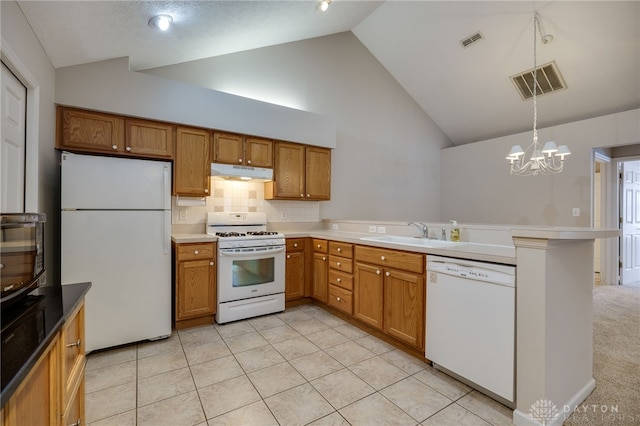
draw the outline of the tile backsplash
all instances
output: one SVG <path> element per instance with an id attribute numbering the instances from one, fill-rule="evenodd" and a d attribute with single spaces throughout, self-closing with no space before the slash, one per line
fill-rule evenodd
<path id="1" fill-rule="evenodd" d="M 197 224 L 206 222 L 206 213 L 211 212 L 266 212 L 268 222 L 319 222 L 319 202 L 307 201 L 264 200 L 264 183 L 259 183 L 232 181 L 227 181 L 212 179 L 211 183 L 212 195 L 205 198 L 205 205 L 191 206 L 177 206 L 175 195 L 172 200 L 172 224 Z"/>

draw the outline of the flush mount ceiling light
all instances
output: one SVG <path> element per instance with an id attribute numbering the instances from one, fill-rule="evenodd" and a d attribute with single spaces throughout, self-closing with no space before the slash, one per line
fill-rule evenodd
<path id="1" fill-rule="evenodd" d="M 520 145 L 513 145 L 506 158 L 510 163 L 510 174 L 515 175 L 528 176 L 542 174 L 554 174 L 562 172 L 564 164 L 565 157 L 571 153 L 566 145 L 557 146 L 553 141 L 546 142 L 543 147 L 538 141 L 537 126 L 537 93 L 539 89 L 537 77 L 537 29 L 540 29 L 542 44 L 547 44 L 553 40 L 553 36 L 544 33 L 537 12 L 534 17 L 533 46 L 533 132 L 533 140 L 530 146 L 524 151 Z M 529 158 L 529 160 L 525 162 L 525 158 Z"/>
<path id="2" fill-rule="evenodd" d="M 332 0 L 320 0 L 316 5 L 317 10 L 321 12 L 325 12 L 328 10 L 330 3 L 331 5 Z"/>
<path id="3" fill-rule="evenodd" d="M 157 15 L 148 20 L 148 25 L 152 28 L 157 29 L 161 31 L 167 31 L 171 25 L 173 21 L 172 17 L 168 15 Z"/>

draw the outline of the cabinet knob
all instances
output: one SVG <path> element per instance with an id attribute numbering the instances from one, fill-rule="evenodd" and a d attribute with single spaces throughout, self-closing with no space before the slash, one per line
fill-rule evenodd
<path id="1" fill-rule="evenodd" d="M 196 250 L 194 252 L 195 255 L 199 254 L 199 252 L 200 251 Z"/>
<path id="2" fill-rule="evenodd" d="M 336 281 L 339 283 L 342 281 L 341 278 L 337 278 Z"/>
<path id="3" fill-rule="evenodd" d="M 388 278 L 390 276 L 390 272 L 386 272 L 385 274 Z"/>
<path id="4" fill-rule="evenodd" d="M 214 263 L 212 260 L 210 263 L 210 266 L 213 266 L 214 264 Z"/>
<path id="5" fill-rule="evenodd" d="M 208 189 L 204 189 L 204 193 L 207 194 L 209 193 L 209 190 Z"/>
<path id="6" fill-rule="evenodd" d="M 336 262 L 336 264 L 339 268 L 341 266 L 341 262 Z"/>
<path id="7" fill-rule="evenodd" d="M 81 423 L 81 419 L 78 419 L 77 421 L 68 425 L 69 426 L 81 426 L 82 422 Z"/>
<path id="8" fill-rule="evenodd" d="M 66 345 L 67 348 L 78 347 L 82 346 L 81 345 L 81 341 L 79 338 L 76 342 L 70 343 Z"/>
<path id="9" fill-rule="evenodd" d="M 125 148 L 127 152 L 130 152 L 131 151 L 131 147 L 128 146 Z"/>
<path id="10" fill-rule="evenodd" d="M 340 252 L 343 250 L 339 247 L 338 249 L 337 247 L 337 251 Z"/>
<path id="11" fill-rule="evenodd" d="M 303 198 L 304 198 L 304 194 L 300 194 L 300 197 Z"/>
<path id="12" fill-rule="evenodd" d="M 289 259 L 290 259 L 290 255 L 287 255 L 286 258 Z"/>
<path id="13" fill-rule="evenodd" d="M 242 163 L 243 159 L 242 161 L 242 158 L 239 158 L 238 161 L 240 163 Z"/>
<path id="14" fill-rule="evenodd" d="M 310 194 L 307 194 L 306 197 L 309 198 L 310 196 Z"/>
<path id="15" fill-rule="evenodd" d="M 323 255 L 322 260 L 325 261 L 326 259 L 325 255 L 324 257 Z"/>
<path id="16" fill-rule="evenodd" d="M 247 160 L 247 164 L 251 164 L 251 160 Z"/>
<path id="17" fill-rule="evenodd" d="M 117 145 L 112 145 L 112 149 L 115 150 L 117 150 L 118 146 L 117 148 Z"/>
<path id="18" fill-rule="evenodd" d="M 376 274 L 379 275 L 381 274 L 381 271 L 380 270 L 376 270 Z"/>
<path id="19" fill-rule="evenodd" d="M 386 257 L 385 256 L 381 256 L 380 258 L 382 261 L 386 260 Z"/>
<path id="20" fill-rule="evenodd" d="M 319 249 L 322 247 L 321 244 L 318 244 L 317 247 Z"/>
<path id="21" fill-rule="evenodd" d="M 337 301 L 341 301 L 341 298 L 340 297 L 336 297 L 336 298 Z"/>
<path id="22" fill-rule="evenodd" d="M 299 244 L 295 243 L 293 244 L 294 248 L 297 248 L 299 246 L 297 245 Z"/>

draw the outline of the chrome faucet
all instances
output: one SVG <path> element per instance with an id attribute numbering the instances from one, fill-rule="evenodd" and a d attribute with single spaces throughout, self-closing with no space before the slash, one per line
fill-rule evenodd
<path id="1" fill-rule="evenodd" d="M 415 226 L 419 229 L 421 233 L 421 237 L 426 238 L 428 238 L 429 234 L 427 225 L 423 223 L 409 222 L 408 221 L 407 225 L 411 225 Z"/>

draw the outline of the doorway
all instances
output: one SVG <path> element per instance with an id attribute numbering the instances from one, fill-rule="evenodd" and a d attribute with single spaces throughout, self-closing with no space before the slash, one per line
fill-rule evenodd
<path id="1" fill-rule="evenodd" d="M 597 284 L 611 285 L 640 286 L 640 145 L 628 146 L 594 150 L 593 172 L 592 217 L 592 226 L 596 228 L 611 228 L 620 229 L 622 237 L 596 240 L 594 262 Z"/>

